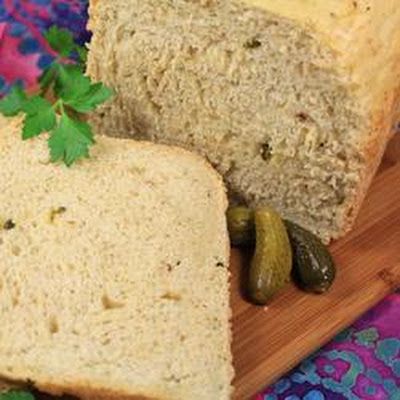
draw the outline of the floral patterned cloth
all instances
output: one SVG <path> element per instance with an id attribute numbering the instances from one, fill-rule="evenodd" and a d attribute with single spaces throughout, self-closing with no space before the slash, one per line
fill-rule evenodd
<path id="1" fill-rule="evenodd" d="M 326 399 L 339 400 L 348 399 L 355 400 L 359 399 L 372 400 L 400 400 L 400 294 L 394 294 L 389 296 L 377 306 L 367 313 L 351 327 L 340 334 L 329 344 L 303 362 L 293 371 L 282 378 L 262 394 L 257 396 L 255 400 L 322 400 Z"/>
<path id="2" fill-rule="evenodd" d="M 302 363 L 295 369 L 256 397 L 255 400 L 318 400 L 331 399 L 400 400 L 400 294 L 393 294 L 365 315 L 350 328 L 340 334 L 329 344 Z M 0 96 L 6 93 L 13 84 L 20 82 L 29 90 L 35 90 L 40 73 L 53 59 L 54 53 L 46 44 L 41 33 L 53 24 L 70 29 L 79 43 L 90 40 L 90 34 L 85 29 L 87 18 L 87 0 L 0 0 Z"/>
<path id="3" fill-rule="evenodd" d="M 78 43 L 83 43 L 90 40 L 90 34 L 86 31 L 87 11 L 87 1 L 77 0 L 0 0 L 0 96 L 7 92 L 11 85 L 20 82 L 29 90 L 34 90 L 37 86 L 37 79 L 40 75 L 42 70 L 53 60 L 54 53 L 43 38 L 42 32 L 55 24 L 69 29 L 73 33 Z"/>

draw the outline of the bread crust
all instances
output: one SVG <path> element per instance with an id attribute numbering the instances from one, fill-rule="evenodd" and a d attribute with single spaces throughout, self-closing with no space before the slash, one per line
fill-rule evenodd
<path id="1" fill-rule="evenodd" d="M 125 393 L 116 391 L 111 391 L 106 389 L 90 388 L 87 385 L 78 383 L 72 388 L 67 386 L 52 384 L 54 383 L 41 383 L 29 382 L 29 384 L 22 381 L 13 381 L 4 376 L 0 376 L 1 380 L 0 385 L 0 391 L 7 391 L 15 389 L 28 389 L 34 387 L 44 393 L 58 397 L 66 395 L 80 397 L 78 398 L 89 400 L 167 400 L 168 398 L 161 393 L 154 393 L 149 396 L 137 395 L 129 395 Z"/>
<path id="2" fill-rule="evenodd" d="M 365 160 L 365 167 L 362 172 L 361 177 L 360 184 L 354 196 L 349 198 L 346 205 L 346 214 L 342 230 L 338 236 L 342 236 L 350 230 L 354 224 L 361 206 L 373 179 L 378 169 L 387 145 L 395 132 L 395 125 L 399 118 L 400 94 L 400 85 L 387 94 L 385 101 L 382 105 L 380 110 L 373 116 L 371 126 L 373 127 L 372 131 L 364 145 L 362 153 Z M 399 61 L 399 69 L 400 67 L 400 59 Z"/>
<path id="3" fill-rule="evenodd" d="M 92 400 L 166 400 L 169 398 L 161 393 L 155 393 L 148 396 L 131 394 L 131 395 L 122 392 L 112 391 L 106 389 L 92 388 L 86 385 L 77 383 L 74 387 L 66 387 L 49 383 L 41 383 L 34 386 L 41 391 L 56 396 L 61 396 L 66 394 L 78 397 L 81 399 Z"/>

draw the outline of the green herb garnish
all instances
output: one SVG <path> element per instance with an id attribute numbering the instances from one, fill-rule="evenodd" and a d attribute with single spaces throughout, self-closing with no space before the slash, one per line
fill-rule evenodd
<path id="1" fill-rule="evenodd" d="M 0 113 L 6 116 L 15 116 L 21 113 L 25 115 L 22 132 L 22 139 L 27 140 L 45 132 L 49 133 L 48 145 L 52 162 L 63 161 L 68 167 L 79 159 L 88 157 L 90 148 L 95 142 L 91 126 L 83 120 L 83 115 L 92 111 L 99 105 L 105 102 L 113 95 L 113 91 L 101 83 L 93 83 L 84 73 L 84 66 L 86 59 L 86 48 L 76 45 L 70 32 L 53 26 L 46 32 L 45 37 L 48 43 L 58 56 L 43 73 L 40 79 L 40 93 L 29 96 L 25 93 L 21 86 L 15 85 L 6 97 L 0 101 Z M 74 54 L 78 55 L 79 60 L 78 64 L 70 64 L 66 59 Z"/>
<path id="2" fill-rule="evenodd" d="M 35 400 L 34 396 L 30 393 L 25 391 L 21 391 L 14 390 L 4 393 L 0 393 L 0 400 Z"/>

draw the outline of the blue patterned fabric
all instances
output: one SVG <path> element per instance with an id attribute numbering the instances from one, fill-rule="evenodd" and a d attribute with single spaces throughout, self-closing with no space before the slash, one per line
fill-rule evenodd
<path id="1" fill-rule="evenodd" d="M 340 334 L 329 344 L 311 356 L 299 365 L 295 370 L 283 377 L 272 386 L 256 397 L 257 400 L 323 400 L 327 399 L 338 400 L 348 399 L 353 400 L 400 400 L 400 295 L 394 293 L 365 315 L 351 327 Z"/>

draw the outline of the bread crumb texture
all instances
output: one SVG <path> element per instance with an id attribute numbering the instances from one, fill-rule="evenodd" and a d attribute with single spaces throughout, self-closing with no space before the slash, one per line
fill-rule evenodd
<path id="1" fill-rule="evenodd" d="M 99 138 L 91 159 L 69 168 L 49 163 L 46 139 L 21 141 L 20 121 L 0 119 L 0 179 L 2 186 L 0 197 L 0 376 L 12 380 L 30 382 L 45 391 L 78 395 L 88 398 L 143 399 L 226 399 L 230 397 L 232 379 L 230 317 L 228 282 L 228 241 L 225 218 L 226 199 L 221 179 L 201 158 L 179 149 L 112 138 Z"/>
<path id="2" fill-rule="evenodd" d="M 96 113 L 93 121 L 101 133 L 128 136 L 182 146 L 197 151 L 208 159 L 224 177 L 232 200 L 253 206 L 271 204 L 284 215 L 316 233 L 326 241 L 339 236 L 349 229 L 387 142 L 398 104 L 400 74 L 398 64 L 400 50 L 400 8 L 397 1 L 388 0 L 382 9 L 382 2 L 370 1 L 349 2 L 345 1 L 309 2 L 303 10 L 289 2 L 266 0 L 181 0 L 161 2 L 157 0 L 118 0 L 92 2 L 90 28 L 95 32 L 89 53 L 88 74 L 116 88 L 118 96 Z"/>

